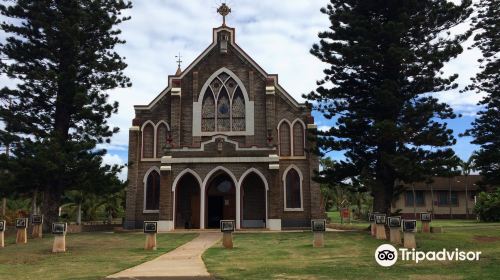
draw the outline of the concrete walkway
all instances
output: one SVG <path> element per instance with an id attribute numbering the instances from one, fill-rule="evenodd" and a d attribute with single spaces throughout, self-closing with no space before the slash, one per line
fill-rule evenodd
<path id="1" fill-rule="evenodd" d="M 107 277 L 109 279 L 213 279 L 208 272 L 201 258 L 201 256 L 205 250 L 215 244 L 223 235 L 219 232 L 209 232 L 205 233 L 201 233 L 198 237 L 174 250 L 167 253 L 155 259 Z"/>

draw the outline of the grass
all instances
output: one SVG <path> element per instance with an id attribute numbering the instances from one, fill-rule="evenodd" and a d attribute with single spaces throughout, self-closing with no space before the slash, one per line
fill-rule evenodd
<path id="1" fill-rule="evenodd" d="M 465 251 L 483 251 L 479 262 L 433 262 L 425 261 L 417 264 L 413 262 L 399 261 L 392 267 L 382 268 L 374 260 L 375 249 L 381 244 L 387 242 L 374 239 L 366 232 L 325 232 L 325 248 L 312 248 L 312 233 L 308 232 L 300 233 L 234 233 L 234 240 L 235 248 L 231 250 L 222 249 L 220 243 L 206 251 L 203 257 L 209 271 L 219 279 L 437 279 L 441 280 L 450 279 L 498 279 L 500 272 L 500 224 L 493 225 L 489 224 L 473 226 L 468 226 L 468 221 L 463 223 L 454 222 L 462 227 L 448 227 L 443 234 L 427 234 L 417 233 L 417 240 L 418 250 L 427 251 L 437 251 L 445 248 L 452 251 L 456 248 Z"/>
<path id="2" fill-rule="evenodd" d="M 198 234 L 161 234 L 157 235 L 158 251 L 147 251 L 143 249 L 145 238 L 144 234 L 136 233 L 81 233 L 79 234 L 68 234 L 66 238 L 67 253 L 51 254 L 53 239 L 52 235 L 44 235 L 43 239 L 28 239 L 28 244 L 15 244 L 15 236 L 6 237 L 6 248 L 0 248 L 0 279 L 101 279 L 106 276 L 152 259 L 181 245 L 194 238 Z"/>
<path id="3" fill-rule="evenodd" d="M 326 212 L 328 217 L 330 221 L 329 227 L 339 229 L 345 229 L 362 230 L 366 229 L 370 224 L 368 221 L 362 220 L 351 220 L 350 223 L 347 221 L 342 222 L 340 216 L 340 212 L 338 211 L 329 211 L 331 212 Z"/>

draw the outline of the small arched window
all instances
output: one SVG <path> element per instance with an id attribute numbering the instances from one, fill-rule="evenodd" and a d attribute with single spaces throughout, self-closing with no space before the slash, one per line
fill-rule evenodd
<path id="1" fill-rule="evenodd" d="M 157 158 L 161 158 L 164 154 L 164 149 L 167 143 L 167 139 L 168 127 L 165 123 L 162 122 L 158 124 L 157 131 L 156 141 L 157 145 L 156 150 L 156 156 Z"/>
<path id="2" fill-rule="evenodd" d="M 159 210 L 160 188 L 160 177 L 159 173 L 155 170 L 154 170 L 149 173 L 149 174 L 146 181 L 145 188 L 146 188 L 145 193 L 145 205 L 144 209 L 149 211 L 154 210 Z"/>
<path id="3" fill-rule="evenodd" d="M 154 137 L 154 127 L 152 123 L 148 123 L 143 127 L 142 136 L 142 140 L 143 140 L 142 144 L 143 158 L 153 158 L 154 156 L 154 148 L 155 142 Z"/>
<path id="4" fill-rule="evenodd" d="M 245 119 L 246 115 L 245 108 L 245 100 L 241 89 L 239 85 L 229 74 L 222 72 L 210 82 L 202 101 L 202 116 L 201 132 L 214 132 L 218 131 L 222 132 L 235 131 L 245 131 Z"/>
<path id="5" fill-rule="evenodd" d="M 283 121 L 279 127 L 279 144 L 280 156 L 291 156 L 291 147 L 290 130 L 290 126 L 287 121 Z"/>
<path id="6" fill-rule="evenodd" d="M 300 176 L 295 168 L 290 168 L 286 174 L 285 181 L 285 195 L 286 193 L 285 208 L 288 209 L 302 209 L 301 186 L 302 182 Z"/>
<path id="7" fill-rule="evenodd" d="M 293 152 L 294 156 L 304 156 L 304 129 L 302 125 L 299 121 L 296 121 L 293 127 Z"/>

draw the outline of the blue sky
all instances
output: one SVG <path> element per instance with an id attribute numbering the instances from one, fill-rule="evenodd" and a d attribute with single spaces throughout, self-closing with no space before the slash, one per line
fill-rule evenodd
<path id="1" fill-rule="evenodd" d="M 184 67 L 190 64 L 211 42 L 212 28 L 220 26 L 222 21 L 215 8 L 223 1 L 191 0 L 187 1 L 171 0 L 153 0 L 143 1 L 135 0 L 133 9 L 127 13 L 133 16 L 131 20 L 121 25 L 122 37 L 128 42 L 118 48 L 119 53 L 125 57 L 129 66 L 125 72 L 131 79 L 133 84 L 131 88 L 110 91 L 110 101 L 117 100 L 120 104 L 119 113 L 111 118 L 110 125 L 119 127 L 121 131 L 113 137 L 111 145 L 102 146 L 109 151 L 104 160 L 108 163 L 124 164 L 127 160 L 128 130 L 134 115 L 133 105 L 146 104 L 155 98 L 167 84 L 167 76 L 175 73 L 177 67 L 175 55 L 181 53 Z M 303 101 L 301 95 L 315 89 L 316 81 L 323 76 L 322 71 L 326 66 L 309 53 L 312 44 L 318 41 L 317 33 L 329 27 L 328 17 L 320 13 L 319 9 L 327 4 L 329 0 L 268 0 L 264 1 L 248 0 L 232 0 L 227 3 L 233 9 L 227 20 L 228 25 L 236 28 L 236 42 L 269 73 L 278 73 L 281 85 L 299 101 Z M 472 93 L 461 93 L 457 91 L 436 94 L 441 100 L 448 103 L 459 113 L 464 114 L 463 118 L 449 122 L 449 126 L 458 134 L 470 126 L 478 109 L 476 105 L 483 95 Z M 468 40 L 465 44 L 466 51 L 443 68 L 445 74 L 459 73 L 460 88 L 465 86 L 479 69 L 477 60 L 480 56 L 478 49 L 466 50 L 472 42 Z M 454 148 L 459 156 L 466 159 L 476 147 L 472 146 L 469 138 L 459 138 L 458 143 Z M 316 121 L 319 127 L 324 129 L 333 124 L 315 113 Z M 12 83 L 0 75 L 0 85 Z M 463 32 L 467 27 L 463 25 L 456 28 L 455 33 Z M 126 169 L 121 177 L 126 178 Z"/>

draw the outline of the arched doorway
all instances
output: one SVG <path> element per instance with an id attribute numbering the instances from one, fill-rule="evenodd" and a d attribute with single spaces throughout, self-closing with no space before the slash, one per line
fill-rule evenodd
<path id="1" fill-rule="evenodd" d="M 220 220 L 236 220 L 236 191 L 235 184 L 229 175 L 225 173 L 218 173 L 207 183 L 206 198 L 206 228 L 219 228 Z"/>
<path id="2" fill-rule="evenodd" d="M 181 177 L 176 186 L 175 193 L 175 228 L 191 229 L 193 228 L 200 229 L 200 184 L 193 174 L 187 173 Z"/>
<path id="3" fill-rule="evenodd" d="M 266 188 L 264 183 L 260 176 L 259 176 L 254 172 L 250 172 L 244 179 L 241 185 L 241 226 L 245 228 L 262 228 L 266 227 Z"/>

